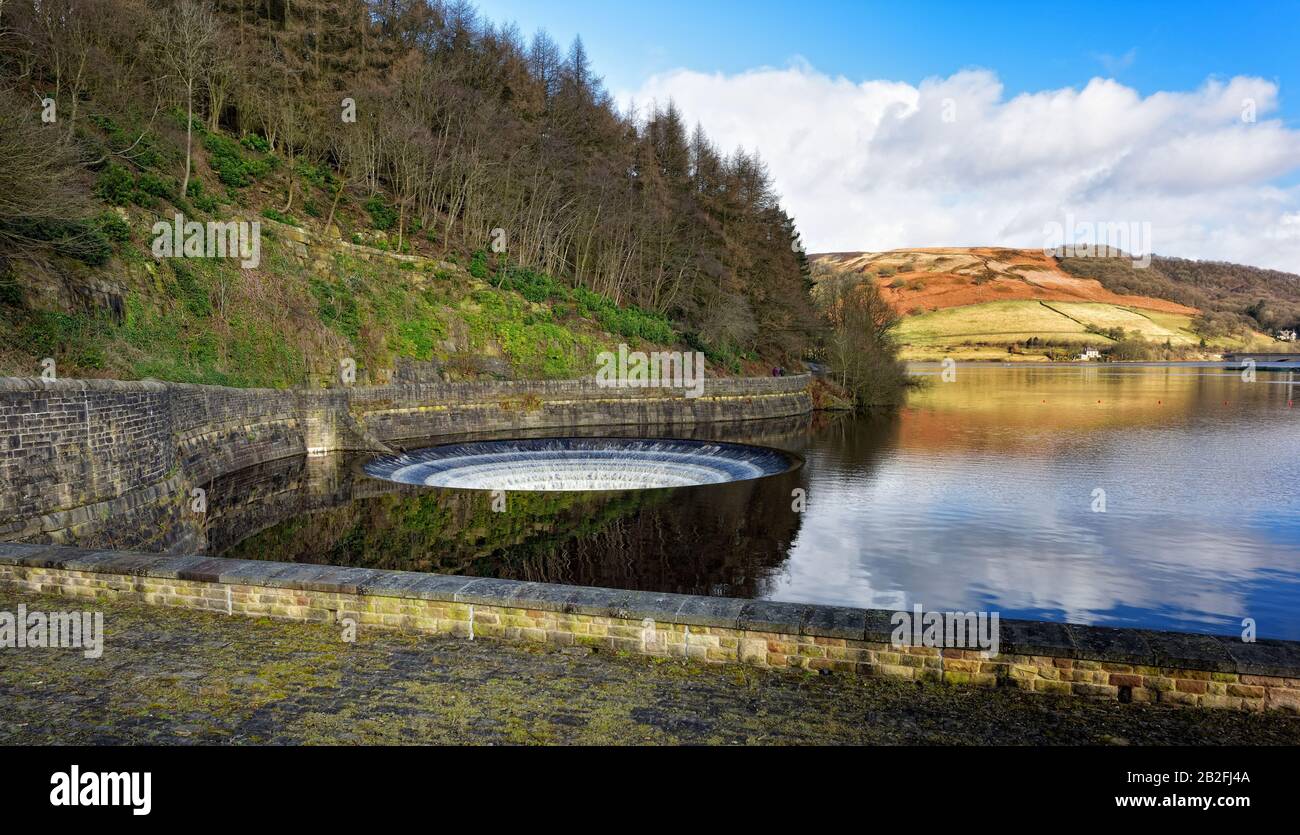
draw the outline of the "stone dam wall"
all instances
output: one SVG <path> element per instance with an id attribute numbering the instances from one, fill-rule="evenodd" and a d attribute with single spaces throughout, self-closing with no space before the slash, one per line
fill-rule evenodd
<path id="1" fill-rule="evenodd" d="M 114 546 L 155 551 L 181 551 L 196 548 L 198 533 L 168 520 L 183 519 L 191 490 L 229 473 L 280 458 L 347 450 L 383 450 L 448 434 L 608 426 L 668 426 L 792 416 L 812 411 L 808 377 L 707 380 L 703 396 L 692 400 L 676 389 L 602 388 L 592 380 L 449 383 L 309 390 L 254 390 L 154 382 L 0 379 L 0 541 L 75 542 L 79 533 L 104 527 L 108 520 L 122 520 Z"/>
<path id="2" fill-rule="evenodd" d="M 362 628 L 402 629 L 431 635 L 508 640 L 722 663 L 1025 690 L 1094 699 L 1300 714 L 1300 643 L 1209 636 L 1002 620 L 999 655 L 966 650 L 901 647 L 891 642 L 891 612 L 384 570 L 222 559 L 192 554 L 197 533 L 181 524 L 192 488 L 258 464 L 319 452 L 384 449 L 445 435 L 574 427 L 688 425 L 805 414 L 812 409 L 805 378 L 710 381 L 703 398 L 692 400 L 671 391 L 603 388 L 581 381 L 390 386 L 314 391 L 258 391 L 147 382 L 0 380 L 0 541 L 0 559 L 0 586 L 85 600 L 108 598 L 203 610 L 226 616 L 261 616 L 335 624 L 349 618 Z M 121 539 L 100 551 L 68 547 L 81 528 L 113 529 Z"/>
<path id="3" fill-rule="evenodd" d="M 1249 644 L 1235 638 L 1011 620 L 1000 621 L 1000 653 L 895 645 L 890 611 L 631 591 L 384 570 L 76 549 L 63 546 L 0 543 L 0 586 L 87 601 L 104 598 L 208 611 L 221 616 L 268 617 L 336 625 L 349 620 L 360 629 L 393 629 L 468 639 L 493 639 L 770 668 L 823 671 L 968 686 L 1005 687 L 1066 696 L 1175 706 L 1300 713 L 1300 643 L 1264 640 Z"/>

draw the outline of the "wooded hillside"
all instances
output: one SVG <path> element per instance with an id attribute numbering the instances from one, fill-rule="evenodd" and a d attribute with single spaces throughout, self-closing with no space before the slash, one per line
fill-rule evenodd
<path id="1" fill-rule="evenodd" d="M 379 230 L 383 246 L 398 252 L 478 260 L 490 275 L 515 266 L 668 320 L 687 342 L 727 365 L 767 358 L 793 361 L 807 351 L 817 322 L 808 297 L 808 271 L 791 218 L 781 209 L 762 161 L 748 152 L 718 150 L 699 127 L 690 128 L 670 102 L 645 102 L 638 113 L 619 112 L 578 40 L 563 49 L 543 33 L 531 37 L 482 19 L 469 3 L 411 0 L 0 0 L 0 259 L 70 259 L 100 269 L 132 238 L 105 209 L 118 204 L 170 217 L 173 208 L 217 219 L 242 209 L 322 230 L 338 226 L 342 239 L 371 243 Z M 42 121 L 46 98 L 57 104 L 57 122 Z M 1 295 L 22 295 L 21 279 L 11 277 Z"/>

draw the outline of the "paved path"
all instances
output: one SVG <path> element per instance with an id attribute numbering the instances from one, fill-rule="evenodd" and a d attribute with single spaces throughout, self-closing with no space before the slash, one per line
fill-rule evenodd
<path id="1" fill-rule="evenodd" d="M 0 649 L 0 744 L 389 743 L 545 744 L 550 743 L 755 744 L 851 743 L 1062 744 L 1088 743 L 1300 743 L 1300 718 L 1099 703 L 1018 693 L 745 669 L 606 655 L 571 655 L 561 650 L 371 631 L 347 645 L 334 627 L 254 620 L 122 603 L 98 603 L 105 615 L 106 647 L 101 660 L 85 659 L 78 650 Z M 73 601 L 0 591 L 0 611 L 74 609 Z"/>

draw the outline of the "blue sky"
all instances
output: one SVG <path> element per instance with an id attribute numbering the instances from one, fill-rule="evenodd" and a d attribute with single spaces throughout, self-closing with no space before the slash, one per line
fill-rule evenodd
<path id="1" fill-rule="evenodd" d="M 1285 104 L 1287 83 L 1300 83 L 1300 2 L 1285 2 L 1113 2 L 1106 0 L 1082 3 L 896 0 L 892 2 L 818 0 L 658 0 L 650 3 L 586 0 L 479 0 L 479 8 L 493 22 L 515 21 L 527 36 L 543 27 L 564 45 L 581 33 L 598 71 L 613 91 L 637 89 L 650 74 L 681 68 L 730 73 L 803 59 L 826 74 L 854 79 L 889 79 L 913 83 L 976 66 L 996 71 L 1010 94 L 1084 84 L 1095 75 L 1113 77 L 1143 93 L 1196 87 L 1208 77 L 1255 76 L 1281 82 L 1288 121 L 1297 113 Z"/>
<path id="2" fill-rule="evenodd" d="M 1300 0 L 1076 3 L 912 0 L 777 2 L 773 0 L 662 0 L 650 4 L 600 0 L 478 0 L 480 12 L 495 23 L 514 21 L 526 37 L 543 28 L 564 46 L 581 33 L 596 71 L 623 104 L 675 101 L 689 122 L 700 121 L 722 149 L 755 149 L 769 165 L 777 189 L 811 250 L 876 250 L 922 246 L 1044 246 L 1044 228 L 1069 223 L 1150 225 L 1150 250 L 1163 255 L 1235 261 L 1300 273 Z"/>

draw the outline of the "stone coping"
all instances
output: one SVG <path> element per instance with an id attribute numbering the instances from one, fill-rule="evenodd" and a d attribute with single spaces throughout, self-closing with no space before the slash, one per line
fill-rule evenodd
<path id="1" fill-rule="evenodd" d="M 622 590 L 399 571 L 215 558 L 201 555 L 165 555 L 35 544 L 0 543 L 0 564 L 16 566 L 334 593 L 430 600 L 709 627 L 885 643 L 891 640 L 893 611 Z M 1000 650 L 1003 655 L 1026 655 L 1300 679 L 1300 642 L 1269 640 L 1247 643 L 1231 637 L 1124 628 L 1095 627 L 1052 622 L 1000 619 Z"/>
<path id="2" fill-rule="evenodd" d="M 345 392 L 358 401 L 387 398 L 398 392 L 419 396 L 428 392 L 471 398 L 475 395 L 494 398 L 505 393 L 531 394 L 598 393 L 611 397 L 672 399 L 682 397 L 676 389 L 625 387 L 601 387 L 594 378 L 550 380 L 483 380 L 418 383 L 392 383 L 384 385 L 357 385 L 332 388 L 295 387 L 283 389 L 249 388 L 161 381 L 155 379 L 123 380 L 108 378 L 60 378 L 52 380 L 0 376 L 0 393 L 44 392 L 59 393 L 94 391 L 143 391 L 159 393 L 170 389 L 194 391 L 222 391 L 240 393 L 306 394 L 325 395 Z M 706 383 L 721 388 L 726 395 L 746 390 L 754 395 L 799 393 L 807 389 L 813 377 L 808 374 L 779 377 L 706 377 Z"/>
<path id="3" fill-rule="evenodd" d="M 170 384 L 154 380 L 128 381 L 94 378 L 61 378 L 54 380 L 46 380 L 39 378 L 0 377 L 0 392 L 40 392 L 63 393 L 71 392 L 127 390 L 161 392 L 166 391 Z"/>

